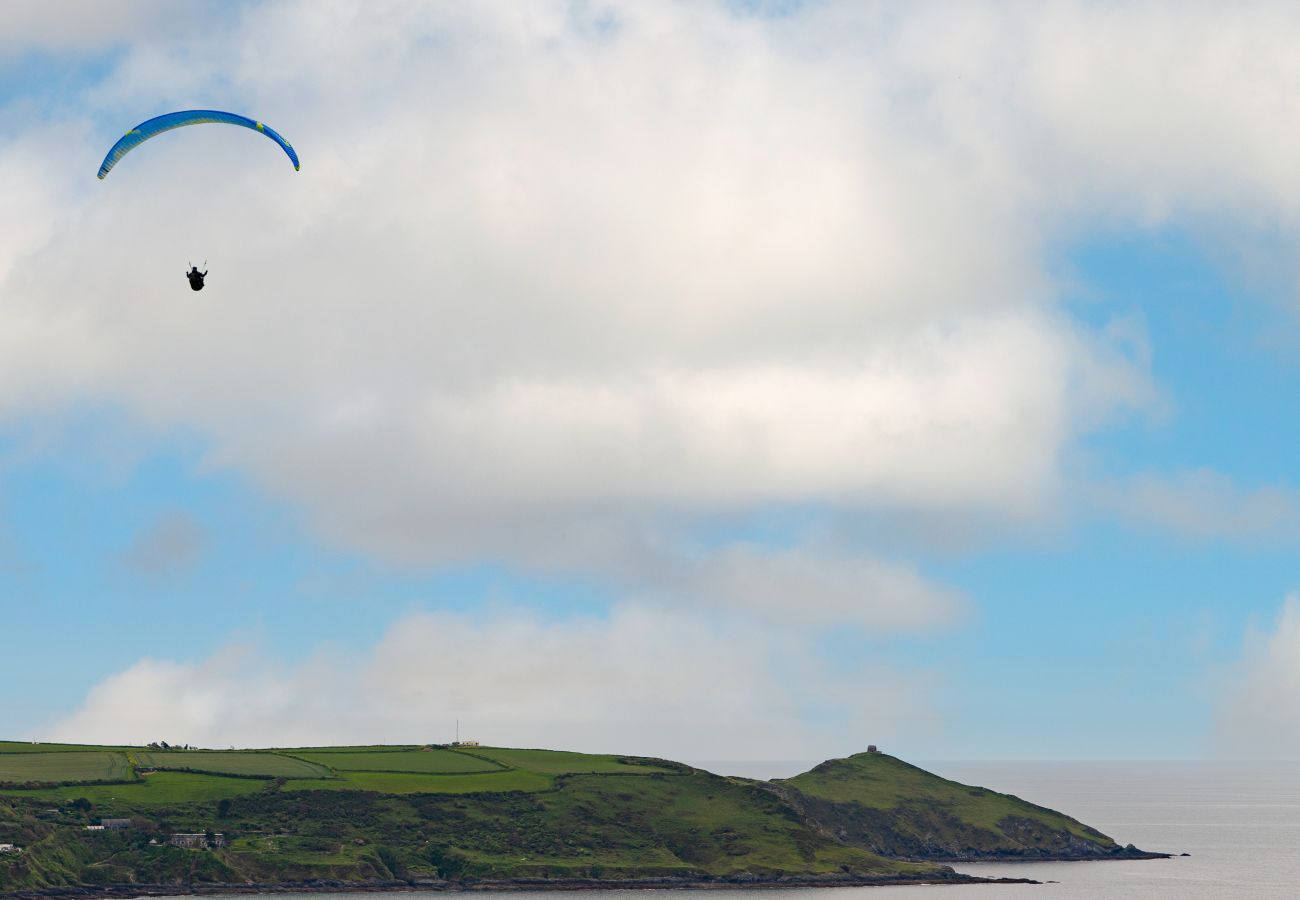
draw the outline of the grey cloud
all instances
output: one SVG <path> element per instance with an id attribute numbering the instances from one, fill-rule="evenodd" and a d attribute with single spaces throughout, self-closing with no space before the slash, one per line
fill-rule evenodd
<path id="1" fill-rule="evenodd" d="M 1300 537 L 1300 491 L 1279 485 L 1250 488 L 1239 485 L 1230 477 L 1207 468 L 1169 473 L 1147 472 L 1120 483 L 1099 487 L 1093 496 L 1101 508 L 1138 524 L 1197 539 L 1267 540 L 1293 540 Z"/>
<path id="2" fill-rule="evenodd" d="M 765 616 L 804 627 L 855 626 L 874 634 L 928 629 L 956 624 L 966 612 L 966 598 L 958 591 L 927 579 L 909 566 L 868 556 L 864 553 L 813 545 L 779 549 L 740 542 L 687 554 L 665 549 L 624 567 L 619 574 L 629 592 L 644 599 L 653 598 L 665 603 L 691 604 Z"/>
<path id="3" fill-rule="evenodd" d="M 42 0 L 7 0 L 0 7 L 0 52 L 40 50 L 55 52 L 83 52 L 141 40 L 155 40 L 164 36 L 173 37 L 185 28 L 196 29 L 209 26 L 225 6 L 227 14 L 231 5 L 202 0 L 181 4 L 171 3 L 166 0 L 96 0 L 90 3 L 64 2 L 46 2 Z"/>
<path id="4" fill-rule="evenodd" d="M 138 533 L 122 557 L 123 564 L 128 571 L 138 575 L 154 578 L 174 576 L 190 570 L 201 560 L 208 541 L 208 532 L 195 517 L 182 510 L 162 515 L 152 524 Z"/>

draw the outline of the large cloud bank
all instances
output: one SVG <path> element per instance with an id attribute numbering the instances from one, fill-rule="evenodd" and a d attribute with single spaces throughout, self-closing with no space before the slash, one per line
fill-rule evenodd
<path id="1" fill-rule="evenodd" d="M 1060 459 L 1074 437 L 1104 416 L 1147 398 L 1141 356 L 1120 332 L 1090 331 L 1056 311 L 1040 258 L 1057 218 L 1097 192 L 1126 193 L 1129 180 L 1111 175 L 1139 124 L 1109 145 L 1059 114 L 1062 103 L 1094 115 L 1121 88 L 1102 55 L 1126 24 L 1082 21 L 1094 38 L 1058 10 L 1014 27 L 999 7 L 918 8 L 903 15 L 858 5 L 815 5 L 774 21 L 719 5 L 287 3 L 248 7 L 232 24 L 125 49 L 119 63 L 62 114 L 0 142 L 0 163 L 24 189 L 0 210 L 0 413 L 30 416 L 88 399 L 128 411 L 145 425 L 195 429 L 211 440 L 211 460 L 250 472 L 279 495 L 303 504 L 323 533 L 338 541 L 405 562 L 427 563 L 482 555 L 572 564 L 571 548 L 608 533 L 633 535 L 653 524 L 813 503 L 850 511 L 1039 515 L 1057 497 Z M 101 185 L 88 176 L 120 124 L 169 107 L 224 104 L 256 110 L 294 140 L 305 160 L 301 175 L 246 134 L 193 128 L 140 148 Z M 1139 179 L 1158 177 L 1161 198 L 1195 188 L 1134 160 L 1117 169 Z M 208 257 L 210 289 L 185 295 L 176 266 Z"/>
<path id="2" fill-rule="evenodd" d="M 480 618 L 446 613 L 414 615 L 398 622 L 370 652 L 354 657 L 325 651 L 297 666 L 275 663 L 256 647 L 234 646 L 194 665 L 148 658 L 95 686 L 78 712 L 40 732 L 43 738 L 140 743 L 158 739 L 209 746 L 277 746 L 448 741 L 459 718 L 464 736 L 504 745 L 544 746 L 710 759 L 816 759 L 830 752 L 855 753 L 887 733 L 896 742 L 933 738 L 942 731 L 925 702 L 925 679 L 900 679 L 888 671 L 860 667 L 832 672 L 803 643 L 784 640 L 778 631 L 694 615 L 623 607 L 606 618 L 547 624 L 520 610 L 502 609 Z"/>
<path id="3" fill-rule="evenodd" d="M 806 599 L 811 618 L 913 627 L 954 618 L 961 598 L 848 537 L 780 549 L 699 543 L 696 526 L 782 509 L 1023 521 L 1057 505 L 1075 438 L 1112 415 L 1152 401 L 1140 328 L 1088 326 L 1064 313 L 1048 260 L 1059 243 L 1089 229 L 1182 226 L 1295 240 L 1300 135 L 1285 116 L 1300 88 L 1294 53 L 1300 14 L 1286 5 L 1250 4 L 1225 17 L 1211 4 L 813 4 L 765 16 L 728 3 L 365 3 L 337 1 L 241 5 L 227 16 L 125 4 L 113 19 L 155 26 L 97 28 L 27 3 L 7 10 L 9 30 L 31 46 L 85 52 L 98 38 L 117 49 L 101 78 L 0 133 L 0 165 L 9 186 L 0 217 L 0 414 L 7 422 L 99 405 L 123 411 L 144 428 L 193 430 L 207 439 L 212 465 L 235 467 L 304 510 L 321 534 L 342 545 L 418 566 L 471 558 L 595 570 L 641 597 L 686 597 L 774 609 L 772 584 Z M 164 109 L 207 105 L 246 108 L 291 136 L 305 163 L 297 176 L 268 143 L 219 127 L 177 132 L 137 150 L 102 184 L 90 176 L 122 125 Z M 209 257 L 210 289 L 190 296 L 178 270 Z M 1149 519 L 1188 518 L 1152 493 Z M 1249 506 L 1242 527 L 1272 513 Z"/>

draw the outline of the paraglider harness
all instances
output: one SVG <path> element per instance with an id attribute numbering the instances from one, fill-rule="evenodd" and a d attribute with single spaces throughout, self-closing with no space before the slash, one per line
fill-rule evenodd
<path id="1" fill-rule="evenodd" d="M 206 270 L 206 259 L 204 272 L 199 272 L 198 268 L 191 265 L 191 269 L 186 275 L 189 281 L 192 291 L 199 291 L 203 289 L 204 285 L 204 279 L 208 273 Z"/>

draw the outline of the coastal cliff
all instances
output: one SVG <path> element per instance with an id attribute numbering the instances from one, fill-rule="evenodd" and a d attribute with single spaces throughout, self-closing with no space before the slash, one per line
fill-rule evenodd
<path id="1" fill-rule="evenodd" d="M 814 827 L 844 843 L 896 859 L 954 862 L 973 861 L 1028 861 L 1156 858 L 1165 856 L 1118 845 L 1112 838 L 1066 815 L 1006 794 L 945 779 L 886 754 L 870 752 L 828 761 L 794 778 L 772 782 L 776 791 Z"/>
<path id="2" fill-rule="evenodd" d="M 724 777 L 668 760 L 505 748 L 441 747 L 306 748 L 229 752 L 0 744 L 0 773 L 9 773 L 0 795 L 0 842 L 16 849 L 0 856 L 0 895 L 16 897 L 249 891 L 731 886 L 764 884 L 817 885 L 973 881 L 943 863 L 971 859 L 1097 859 L 1143 855 L 1060 813 L 1004 795 L 951 782 L 880 753 L 829 761 L 793 779 L 770 782 Z"/>

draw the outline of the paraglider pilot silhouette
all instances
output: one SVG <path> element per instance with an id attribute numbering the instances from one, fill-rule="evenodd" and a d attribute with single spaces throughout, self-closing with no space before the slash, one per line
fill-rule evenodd
<path id="1" fill-rule="evenodd" d="M 203 289 L 204 285 L 204 279 L 208 273 L 206 269 L 202 272 L 191 264 L 191 269 L 186 275 L 189 281 L 192 291 L 199 291 Z"/>
<path id="2" fill-rule="evenodd" d="M 296 151 L 280 134 L 264 123 L 238 114 L 215 110 L 183 110 L 158 116 L 141 123 L 130 130 L 114 144 L 105 157 L 98 172 L 98 178 L 103 180 L 125 155 L 140 144 L 156 136 L 175 129 L 193 125 L 210 123 L 240 126 L 257 132 L 277 143 L 292 163 L 295 171 L 300 170 L 300 163 Z M 203 289 L 207 271 L 201 271 L 192 265 L 186 275 L 192 290 L 199 291 Z"/>

